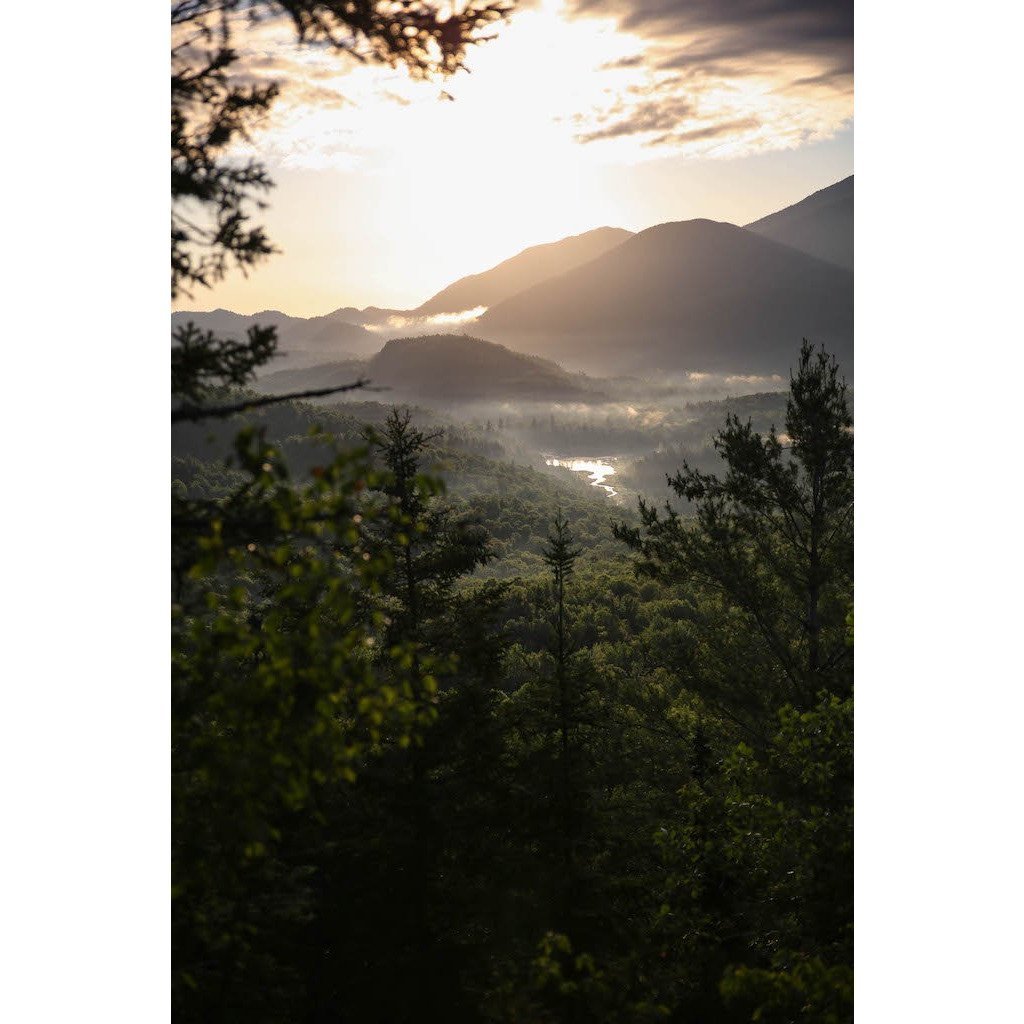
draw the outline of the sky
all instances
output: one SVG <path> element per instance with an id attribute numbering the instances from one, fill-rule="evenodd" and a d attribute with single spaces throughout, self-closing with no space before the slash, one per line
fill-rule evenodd
<path id="1" fill-rule="evenodd" d="M 607 225 L 636 230 L 667 221 L 704 217 L 744 224 L 853 173 L 853 0 L 530 0 L 467 57 L 468 70 L 442 82 L 413 82 L 403 71 L 357 64 L 320 49 L 299 49 L 273 25 L 248 34 L 245 57 L 251 75 L 282 82 L 282 94 L 250 147 L 266 164 L 277 185 L 262 219 L 280 252 L 243 277 L 240 272 L 178 304 L 181 309 L 229 308 L 245 313 L 275 308 L 299 317 L 321 314 L 346 305 L 411 309 L 460 276 L 485 270 L 528 246 Z"/>

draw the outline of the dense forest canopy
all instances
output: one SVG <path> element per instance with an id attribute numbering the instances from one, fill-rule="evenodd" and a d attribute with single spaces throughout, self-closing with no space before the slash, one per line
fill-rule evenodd
<path id="1" fill-rule="evenodd" d="M 179 425 L 175 461 L 175 992 L 180 1014 L 199 1018 L 405 1020 L 737 1020 L 847 1020 L 851 1006 L 852 442 L 845 391 L 828 356 L 805 347 L 783 413 L 784 432 L 762 434 L 733 415 L 717 434 L 717 472 L 683 468 L 671 486 L 686 514 L 612 504 L 584 483 L 509 461 L 498 431 L 369 402 L 323 407 L 284 403 L 249 415 L 230 464 L 208 454 L 238 432 L 231 420 Z"/>

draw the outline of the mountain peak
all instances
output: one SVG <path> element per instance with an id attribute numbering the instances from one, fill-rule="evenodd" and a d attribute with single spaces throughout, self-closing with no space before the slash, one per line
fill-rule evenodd
<path id="1" fill-rule="evenodd" d="M 424 316 L 461 312 L 479 307 L 490 307 L 547 279 L 594 259 L 630 238 L 632 234 L 624 229 L 605 226 L 552 242 L 530 247 L 484 272 L 464 277 L 436 294 L 413 312 L 417 315 Z"/>
<path id="2" fill-rule="evenodd" d="M 785 371 L 801 336 L 830 344 L 842 360 L 849 356 L 852 337 L 852 273 L 734 224 L 699 218 L 656 225 L 640 232 L 598 258 L 544 282 L 488 310 L 478 321 L 481 331 L 517 347 L 604 372 L 648 372 L 653 369 L 742 373 Z"/>

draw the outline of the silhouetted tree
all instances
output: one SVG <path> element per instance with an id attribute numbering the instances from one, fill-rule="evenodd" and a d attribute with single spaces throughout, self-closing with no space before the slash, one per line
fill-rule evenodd
<path id="1" fill-rule="evenodd" d="M 553 584 L 555 607 L 555 645 L 554 649 L 555 675 L 558 698 L 558 723 L 561 790 L 559 802 L 562 812 L 568 812 L 570 757 L 569 751 L 572 696 L 569 692 L 569 650 L 567 646 L 565 604 L 565 587 L 574 570 L 576 561 L 582 549 L 576 546 L 567 521 L 559 509 L 542 554 L 545 563 L 550 569 Z"/>
<path id="2" fill-rule="evenodd" d="M 792 704 L 800 709 L 813 706 L 821 689 L 845 696 L 852 686 L 852 659 L 846 641 L 846 618 L 852 590 L 853 472 L 852 419 L 835 359 L 804 342 L 788 398 L 784 434 L 772 428 L 764 437 L 732 415 L 713 442 L 727 469 L 723 478 L 685 466 L 668 483 L 678 496 L 695 505 L 695 520 L 684 519 L 667 504 L 663 513 L 640 499 L 640 527 L 617 526 L 614 533 L 640 555 L 640 572 L 663 580 L 692 582 L 704 588 L 746 624 L 748 673 L 690 675 L 688 684 L 752 729 L 761 709 Z M 735 629 L 722 638 L 722 650 L 735 646 Z"/>
<path id="3" fill-rule="evenodd" d="M 340 453 L 316 466 L 307 485 L 294 485 L 277 449 L 256 431 L 240 433 L 234 451 L 242 480 L 224 497 L 199 499 L 178 486 L 172 490 L 172 668 L 174 1008 L 180 1019 L 278 1021 L 302 1016 L 305 965 L 293 959 L 315 895 L 309 877 L 324 842 L 322 801 L 331 788 L 355 777 L 366 757 L 413 742 L 429 715 L 422 696 L 431 673 L 416 639 L 388 635 L 384 613 L 369 608 L 393 568 L 392 551 L 371 539 L 377 515 L 391 514 L 363 501 L 378 481 L 363 452 Z M 418 0 L 396 4 L 375 0 L 177 0 L 172 4 L 171 143 L 171 298 L 217 283 L 233 267 L 244 273 L 274 251 L 264 229 L 252 221 L 273 183 L 259 159 L 238 160 L 234 152 L 279 95 L 277 83 L 253 84 L 245 66 L 245 28 L 275 18 L 291 24 L 296 40 L 368 60 L 404 66 L 414 75 L 455 72 L 482 29 L 509 10 L 509 3 L 469 4 L 457 9 Z M 277 351 L 276 329 L 254 326 L 244 342 L 226 340 L 187 324 L 172 336 L 172 421 L 218 418 L 294 396 L 232 397 Z"/>
<path id="4" fill-rule="evenodd" d="M 640 573 L 686 586 L 695 596 L 692 620 L 679 634 L 669 660 L 685 694 L 693 694 L 690 778 L 679 789 L 679 808 L 657 833 L 664 868 L 663 909 L 656 934 L 680 965 L 664 977 L 681 1017 L 698 1019 L 839 1022 L 852 1018 L 852 645 L 848 622 L 852 592 L 853 435 L 845 385 L 832 358 L 804 342 L 787 401 L 785 433 L 761 435 L 732 415 L 714 441 L 726 471 L 721 477 L 687 467 L 669 480 L 675 494 L 693 503 L 695 517 L 684 518 L 667 505 L 663 514 L 641 500 L 639 527 L 617 526 L 614 532 L 638 553 Z"/>

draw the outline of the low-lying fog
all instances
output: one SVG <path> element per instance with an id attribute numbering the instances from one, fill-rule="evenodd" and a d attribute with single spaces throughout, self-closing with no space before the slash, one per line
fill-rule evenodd
<path id="1" fill-rule="evenodd" d="M 711 378 L 704 374 L 700 378 L 652 386 L 644 399 L 643 382 L 632 381 L 632 399 L 595 403 L 521 402 L 433 402 L 386 391 L 346 395 L 344 402 L 355 414 L 360 403 L 401 404 L 413 408 L 416 420 L 442 433 L 442 444 L 489 458 L 530 466 L 555 474 L 577 474 L 616 503 L 632 502 L 638 492 L 660 499 L 667 493 L 666 474 L 674 475 L 685 461 L 705 469 L 715 469 L 718 461 L 710 440 L 722 426 L 728 411 L 752 420 L 755 429 L 766 430 L 773 425 L 783 430 L 786 395 L 780 378 Z"/>
<path id="2" fill-rule="evenodd" d="M 384 372 L 376 361 L 349 360 L 298 368 L 293 360 L 275 360 L 256 385 L 262 392 L 281 393 L 337 385 L 362 377 L 371 379 L 366 389 L 321 400 L 360 415 L 373 415 L 367 403 L 408 406 L 416 410 L 416 419 L 445 432 L 444 443 L 449 447 L 558 474 L 579 474 L 612 501 L 632 501 L 638 491 L 661 499 L 666 490 L 666 474 L 674 475 L 684 461 L 711 470 L 718 462 L 709 442 L 730 411 L 753 420 L 755 429 L 783 428 L 787 379 L 778 374 L 720 374 L 696 371 L 640 376 L 601 377 L 559 372 L 571 398 L 535 400 L 523 396 L 532 389 L 522 381 L 479 378 L 476 386 L 500 391 L 518 385 L 509 397 L 479 399 L 457 391 L 454 368 L 429 362 L 423 372 L 389 388 L 373 384 L 373 371 Z"/>

